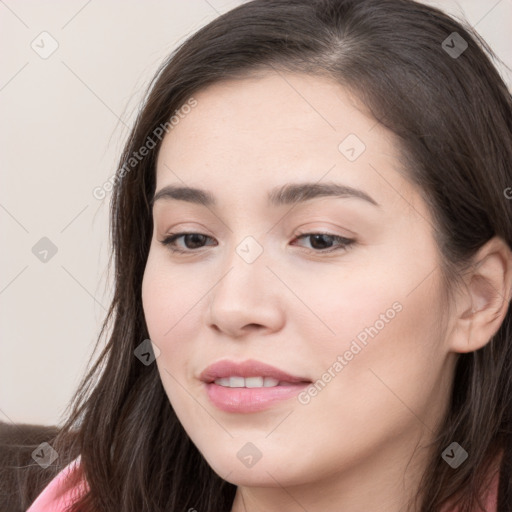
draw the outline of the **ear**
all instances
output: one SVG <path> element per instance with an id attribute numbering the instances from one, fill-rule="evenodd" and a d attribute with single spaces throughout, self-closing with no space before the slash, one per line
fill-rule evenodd
<path id="1" fill-rule="evenodd" d="M 457 314 L 450 336 L 450 347 L 453 352 L 462 353 L 472 352 L 485 346 L 499 329 L 507 313 L 512 295 L 512 250 L 501 237 L 494 237 L 481 247 L 473 259 L 473 264 L 470 271 L 464 277 L 465 286 L 463 291 L 458 292 L 456 308 Z"/>

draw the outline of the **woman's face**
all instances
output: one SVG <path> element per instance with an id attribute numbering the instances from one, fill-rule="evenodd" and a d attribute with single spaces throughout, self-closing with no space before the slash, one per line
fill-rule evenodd
<path id="1" fill-rule="evenodd" d="M 215 471 L 226 480 L 242 486 L 275 487 L 337 480 L 339 490 L 353 486 L 359 476 L 369 478 L 374 470 L 382 476 L 372 482 L 374 489 L 387 485 L 381 469 L 403 471 L 421 436 L 430 433 L 447 403 L 451 379 L 448 340 L 441 322 L 443 308 L 439 260 L 429 213 L 416 188 L 400 176 L 396 139 L 372 118 L 337 83 L 305 75 L 268 73 L 261 77 L 216 84 L 193 96 L 197 102 L 165 137 L 158 157 L 156 195 L 167 186 L 202 189 L 212 201 L 207 204 L 196 193 L 160 194 L 153 207 L 154 230 L 142 288 L 144 312 L 151 339 L 161 352 L 156 362 L 166 394 L 186 432 Z M 258 361 L 307 382 L 274 386 L 271 369 L 247 366 L 245 373 L 224 366 L 225 374 L 240 378 L 209 383 L 201 380 L 205 369 L 220 361 L 242 362 Z M 160 242 L 174 233 L 199 233 L 180 237 L 167 246 Z M 340 186 L 340 194 L 317 194 L 321 187 Z M 310 187 L 295 194 L 292 187 L 308 183 Z"/>

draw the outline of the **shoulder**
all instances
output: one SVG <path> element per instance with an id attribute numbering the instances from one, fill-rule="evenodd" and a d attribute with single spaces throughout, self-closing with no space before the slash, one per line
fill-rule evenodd
<path id="1" fill-rule="evenodd" d="M 0 421 L 0 510 L 7 510 L 11 512 L 25 512 L 28 506 L 56 474 L 52 469 L 44 469 L 34 461 L 32 456 L 34 449 L 44 442 L 51 442 L 57 435 L 60 429 L 56 426 L 17 423 L 7 423 Z"/>
<path id="2" fill-rule="evenodd" d="M 501 465 L 504 455 L 503 449 L 493 461 L 485 477 L 486 484 L 483 487 L 483 491 L 480 497 L 481 502 L 484 507 L 484 512 L 498 512 L 498 496 L 500 483 L 500 479 L 505 475 L 501 475 Z M 461 512 L 462 510 L 459 506 L 453 505 L 453 501 L 451 500 L 442 507 L 441 512 Z M 482 512 L 480 506 L 470 512 Z"/>
<path id="3" fill-rule="evenodd" d="M 80 465 L 80 456 L 79 456 L 69 464 L 60 472 L 55 477 L 43 490 L 28 509 L 27 512 L 62 512 L 82 494 L 88 490 L 88 486 L 83 476 Z"/>

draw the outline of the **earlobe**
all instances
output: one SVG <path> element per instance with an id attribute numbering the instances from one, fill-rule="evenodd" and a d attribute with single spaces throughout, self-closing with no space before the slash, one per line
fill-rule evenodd
<path id="1" fill-rule="evenodd" d="M 465 291 L 459 298 L 463 310 L 456 321 L 450 344 L 453 351 L 461 353 L 472 352 L 485 346 L 499 329 L 507 313 L 511 299 L 512 285 L 512 252 L 509 246 L 499 237 L 494 237 L 485 244 L 474 257 L 474 263 L 471 271 L 467 274 Z"/>

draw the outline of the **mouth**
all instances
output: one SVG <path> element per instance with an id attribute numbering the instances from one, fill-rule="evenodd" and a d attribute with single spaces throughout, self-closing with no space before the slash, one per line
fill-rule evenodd
<path id="1" fill-rule="evenodd" d="M 292 375 L 277 368 L 255 360 L 251 360 L 239 363 L 233 361 L 223 360 L 207 367 L 200 375 L 200 380 L 204 382 L 205 391 L 213 405 L 225 412 L 238 413 L 245 413 L 261 411 L 270 407 L 281 401 L 292 398 L 313 382 L 309 378 Z"/>
<path id="2" fill-rule="evenodd" d="M 296 382 L 280 381 L 277 378 L 271 377 L 256 376 L 252 377 L 230 376 L 228 377 L 219 378 L 212 381 L 216 384 L 223 387 L 236 388 L 263 388 L 298 384 Z"/>

